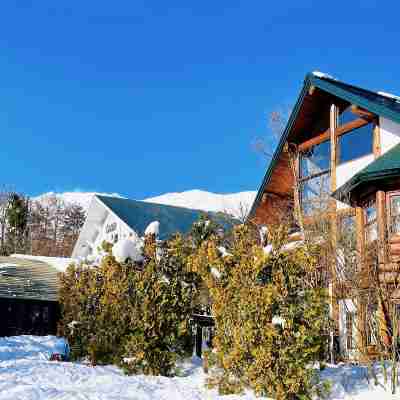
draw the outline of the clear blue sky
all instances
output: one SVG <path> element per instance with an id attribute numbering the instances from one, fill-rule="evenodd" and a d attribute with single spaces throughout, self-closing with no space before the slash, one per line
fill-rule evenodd
<path id="1" fill-rule="evenodd" d="M 265 162 L 250 148 L 254 137 L 269 135 L 264 117 L 271 111 L 294 103 L 306 72 L 316 70 L 327 72 L 342 80 L 368 88 L 400 93 L 400 6 L 398 2 L 378 1 L 212 1 L 116 1 L 4 1 L 0 10 L 0 81 L 1 183 L 14 185 L 16 189 L 32 195 L 51 190 L 63 191 L 76 189 L 116 192 L 138 199 L 166 192 L 197 188 L 218 192 L 232 192 L 257 189 L 265 170 Z"/>

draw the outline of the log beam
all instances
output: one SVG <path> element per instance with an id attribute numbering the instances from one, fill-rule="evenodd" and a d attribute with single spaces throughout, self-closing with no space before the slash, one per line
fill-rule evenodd
<path id="1" fill-rule="evenodd" d="M 373 119 L 376 118 L 376 115 L 356 105 L 352 105 L 351 108 L 351 112 L 356 115 L 363 118 Z"/>
<path id="2" fill-rule="evenodd" d="M 359 118 L 338 127 L 337 126 L 336 135 L 338 137 L 355 129 L 359 128 L 368 124 L 373 121 L 373 119 L 367 118 Z M 314 146 L 322 143 L 330 139 L 330 128 L 312 138 L 302 143 L 298 147 L 299 151 L 304 151 Z"/>

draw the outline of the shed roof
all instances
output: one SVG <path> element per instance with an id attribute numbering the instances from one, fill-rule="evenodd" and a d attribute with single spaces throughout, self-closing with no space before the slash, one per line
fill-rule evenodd
<path id="1" fill-rule="evenodd" d="M 370 184 L 374 181 L 374 185 L 377 189 L 383 183 L 390 179 L 400 177 L 400 144 L 398 144 L 378 158 L 356 174 L 348 181 L 336 190 L 332 195 L 335 198 L 343 202 L 350 203 L 353 193 L 360 190 L 364 184 Z"/>
<path id="2" fill-rule="evenodd" d="M 27 299 L 35 300 L 56 301 L 58 300 L 59 281 L 58 272 L 55 268 L 44 262 L 35 260 L 23 259 L 15 257 L 0 257 L 0 298 Z"/>

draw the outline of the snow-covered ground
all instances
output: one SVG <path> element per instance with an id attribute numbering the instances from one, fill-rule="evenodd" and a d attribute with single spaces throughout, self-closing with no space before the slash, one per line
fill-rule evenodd
<path id="1" fill-rule="evenodd" d="M 85 400 L 100 400 L 104 399 L 117 400 L 131 399 L 140 400 L 194 400 L 205 399 L 244 400 L 257 399 L 252 393 L 248 392 L 242 395 L 219 396 L 215 390 L 207 390 L 204 386 L 205 376 L 197 359 L 193 359 L 182 366 L 181 376 L 173 378 L 141 376 L 125 376 L 118 368 L 111 366 L 102 366 L 92 367 L 80 363 L 60 362 L 52 362 L 48 360 L 52 353 L 63 351 L 65 345 L 64 340 L 50 336 L 39 337 L 31 336 L 18 336 L 7 338 L 0 338 L 0 400 L 45 400 L 49 399 L 68 400 L 76 399 Z M 374 386 L 372 382 L 368 383 L 365 369 L 354 366 L 340 366 L 333 368 L 328 368 L 322 373 L 323 379 L 329 379 L 333 381 L 333 391 L 330 399 L 378 400 L 400 399 L 400 394 L 392 396 L 389 389 L 385 389 L 382 385 L 383 380 L 380 376 L 380 385 Z"/>
<path id="2" fill-rule="evenodd" d="M 117 368 L 113 366 L 99 366 L 93 367 L 77 363 L 48 361 L 52 352 L 62 352 L 64 345 L 64 340 L 49 336 L 42 337 L 28 336 L 18 336 L 20 337 L 0 338 L 0 400 L 37 400 L 58 399 L 62 400 L 83 399 L 98 400 L 103 399 L 122 400 L 126 399 L 145 400 L 161 399 L 166 400 L 185 400 L 210 399 L 243 400 L 256 399 L 250 392 L 242 396 L 218 396 L 215 390 L 211 391 L 204 387 L 204 376 L 199 363 L 196 359 L 183 365 L 181 376 L 173 378 L 140 376 L 126 376 Z"/>

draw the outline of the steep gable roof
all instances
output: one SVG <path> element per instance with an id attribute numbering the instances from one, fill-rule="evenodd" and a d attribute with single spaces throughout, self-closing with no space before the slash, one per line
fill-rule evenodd
<path id="1" fill-rule="evenodd" d="M 203 211 L 174 206 L 164 205 L 115 197 L 97 195 L 97 198 L 102 202 L 116 215 L 132 229 L 140 235 L 143 235 L 146 228 L 150 223 L 156 220 L 160 222 L 160 239 L 165 239 L 178 232 L 186 235 L 190 230 L 193 223 L 197 221 L 202 214 L 206 214 L 214 220 L 225 226 L 232 222 L 229 217 L 223 216 L 216 213 L 207 213 Z"/>
<path id="2" fill-rule="evenodd" d="M 310 84 L 332 94 L 340 98 L 367 110 L 373 113 L 387 118 L 395 122 L 400 123 L 400 97 L 399 97 L 382 92 L 375 92 L 342 82 L 332 78 L 320 76 L 313 74 L 308 74 L 306 78 L 310 80 Z"/>
<path id="3" fill-rule="evenodd" d="M 267 185 L 270 183 L 273 172 L 280 159 L 284 146 L 288 139 L 293 137 L 294 131 L 301 131 L 297 128 L 299 115 L 303 110 L 306 103 L 313 102 L 313 96 L 309 96 L 310 89 L 313 87 L 343 102 L 342 104 L 354 104 L 373 113 L 389 119 L 400 124 L 400 98 L 380 92 L 375 92 L 339 81 L 327 75 L 318 72 L 314 72 L 306 75 L 302 89 L 283 132 L 277 147 L 267 169 L 256 197 L 248 216 L 250 220 L 255 214 L 255 212 L 261 201 Z"/>

